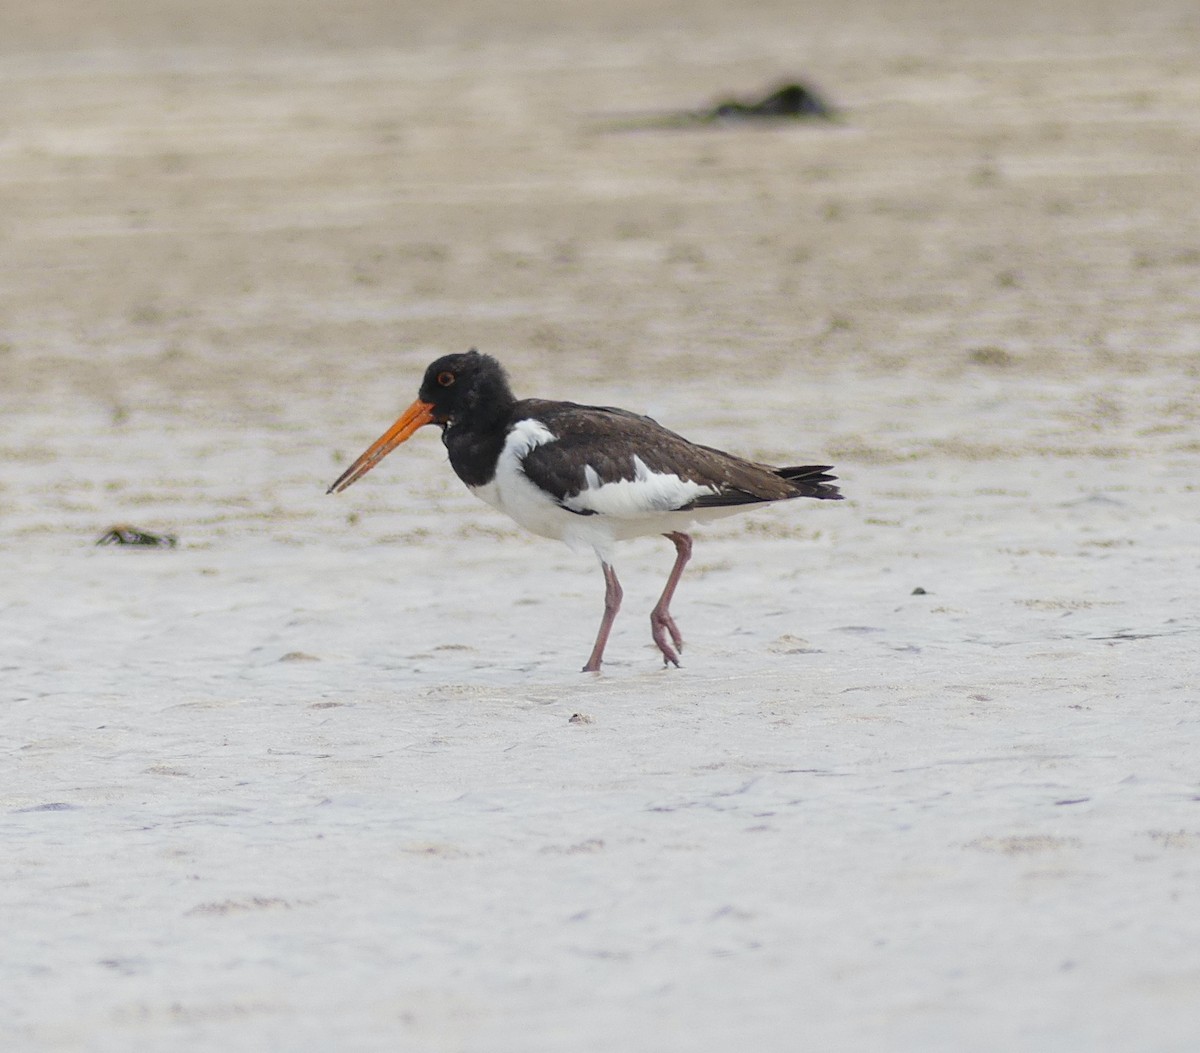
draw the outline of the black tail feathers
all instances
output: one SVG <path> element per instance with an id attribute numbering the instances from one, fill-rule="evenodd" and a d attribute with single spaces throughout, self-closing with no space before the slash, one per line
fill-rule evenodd
<path id="1" fill-rule="evenodd" d="M 842 500 L 843 496 L 836 485 L 831 485 L 837 477 L 829 474 L 833 466 L 793 466 L 775 469 L 775 474 L 793 485 L 798 492 L 796 496 L 801 496 L 827 500 Z"/>

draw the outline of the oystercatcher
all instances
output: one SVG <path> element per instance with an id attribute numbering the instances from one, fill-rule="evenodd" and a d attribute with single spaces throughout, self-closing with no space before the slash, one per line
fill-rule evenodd
<path id="1" fill-rule="evenodd" d="M 650 619 L 653 638 L 666 663 L 679 666 L 683 640 L 668 608 L 693 547 L 686 528 L 759 505 L 793 498 L 842 499 L 827 466 L 771 467 L 690 442 L 648 418 L 621 409 L 515 397 L 499 361 L 473 350 L 436 359 L 427 369 L 416 400 L 329 488 L 329 494 L 346 489 L 425 424 L 438 424 L 455 473 L 473 493 L 535 534 L 563 541 L 573 548 L 596 552 L 606 581 L 604 615 L 584 672 L 597 672 L 623 594 L 612 563 L 615 541 L 663 533 L 676 547 L 676 561 Z"/>

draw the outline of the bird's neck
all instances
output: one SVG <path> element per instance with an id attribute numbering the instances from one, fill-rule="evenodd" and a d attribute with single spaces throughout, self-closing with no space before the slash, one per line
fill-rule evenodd
<path id="1" fill-rule="evenodd" d="M 473 411 L 447 425 L 443 433 L 443 438 L 453 470 L 468 487 L 484 486 L 494 478 L 497 463 L 504 446 L 516 401 L 510 393 L 505 392 L 506 398 L 500 398 L 474 407 Z"/>

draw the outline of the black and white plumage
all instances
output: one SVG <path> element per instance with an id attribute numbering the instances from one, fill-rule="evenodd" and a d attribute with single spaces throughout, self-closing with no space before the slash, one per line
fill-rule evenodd
<path id="1" fill-rule="evenodd" d="M 827 466 L 771 467 L 690 442 L 647 417 L 619 409 L 537 399 L 516 400 L 502 366 L 492 357 L 473 351 L 441 357 L 427 368 L 416 402 L 333 483 L 329 492 L 343 491 L 426 423 L 439 425 L 453 470 L 473 493 L 535 534 L 565 542 L 573 548 L 596 552 L 606 580 L 605 614 L 585 671 L 598 671 L 622 594 L 613 565 L 615 542 L 660 533 L 673 542 L 678 557 L 651 619 L 653 636 L 665 662 L 678 666 L 682 640 L 668 607 L 691 550 L 690 527 L 759 505 L 801 497 L 831 500 L 842 499 Z"/>

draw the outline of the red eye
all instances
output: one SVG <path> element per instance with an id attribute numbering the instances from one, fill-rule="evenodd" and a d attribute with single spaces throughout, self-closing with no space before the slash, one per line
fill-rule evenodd
<path id="1" fill-rule="evenodd" d="M 448 387 L 453 385 L 456 378 L 454 373 L 448 371 L 444 371 L 439 373 L 436 379 L 438 384 L 443 387 Z"/>

